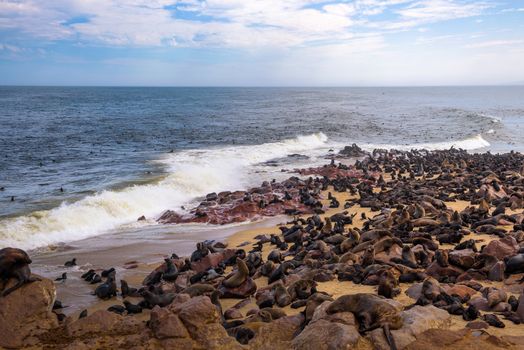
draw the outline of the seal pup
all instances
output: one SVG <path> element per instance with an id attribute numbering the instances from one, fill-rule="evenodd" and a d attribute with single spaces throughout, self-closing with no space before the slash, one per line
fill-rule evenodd
<path id="1" fill-rule="evenodd" d="M 135 314 L 142 313 L 142 307 L 138 305 L 133 304 L 126 300 L 124 300 L 123 303 L 128 314 Z"/>
<path id="2" fill-rule="evenodd" d="M 0 280 L 5 285 L 11 277 L 17 280 L 15 285 L 7 289 L 3 290 L 1 296 L 5 297 L 25 284 L 40 280 L 39 278 L 31 276 L 29 265 L 32 261 L 26 252 L 20 249 L 7 247 L 7 248 L 0 249 Z"/>
<path id="3" fill-rule="evenodd" d="M 117 296 L 117 289 L 115 281 L 113 276 L 111 275 L 107 277 L 107 279 L 105 283 L 99 285 L 95 290 L 95 295 L 99 297 L 101 299 L 108 299 L 114 296 Z"/>
<path id="4" fill-rule="evenodd" d="M 141 296 L 137 289 L 138 288 L 133 288 L 128 285 L 127 281 L 123 280 L 121 280 L 121 294 L 123 298 L 127 297 L 128 296 L 133 297 L 137 297 Z"/>
<path id="5" fill-rule="evenodd" d="M 351 295 L 344 295 L 338 298 L 326 308 L 327 314 L 333 314 L 339 312 L 350 312 L 354 314 L 359 323 L 359 331 L 364 332 L 378 328 L 382 328 L 385 336 L 392 350 L 397 349 L 391 330 L 400 329 L 403 325 L 403 320 L 398 310 L 382 298 L 376 295 L 368 293 L 359 293 Z"/>

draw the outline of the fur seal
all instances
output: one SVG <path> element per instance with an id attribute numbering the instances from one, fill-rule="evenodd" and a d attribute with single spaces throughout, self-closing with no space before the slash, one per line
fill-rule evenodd
<path id="1" fill-rule="evenodd" d="M 366 267 L 374 264 L 375 260 L 375 249 L 373 246 L 369 246 L 365 251 L 363 255 L 362 254 L 361 265 L 364 267 Z"/>
<path id="2" fill-rule="evenodd" d="M 164 307 L 170 304 L 174 299 L 176 295 L 175 293 L 157 294 L 155 294 L 148 290 L 144 290 L 143 292 L 142 290 L 142 295 L 147 303 L 147 305 L 151 307 L 151 308 L 157 305 L 161 307 Z"/>
<path id="3" fill-rule="evenodd" d="M 64 264 L 65 267 L 72 267 L 77 265 L 76 262 L 76 258 L 71 259 L 73 260 L 68 261 L 67 260 Z"/>
<path id="4" fill-rule="evenodd" d="M 247 280 L 247 279 L 249 275 L 249 270 L 245 262 L 241 259 L 237 259 L 236 264 L 237 262 L 237 270 L 228 277 L 222 281 L 222 283 L 225 287 L 230 288 L 234 288 L 238 287 Z"/>
<path id="5" fill-rule="evenodd" d="M 106 282 L 102 284 L 99 285 L 95 290 L 95 295 L 101 299 L 108 299 L 114 296 L 117 296 L 117 289 L 115 281 L 113 277 L 112 276 L 108 276 Z"/>
<path id="6" fill-rule="evenodd" d="M 3 290 L 1 295 L 5 297 L 25 284 L 28 283 L 41 280 L 38 278 L 32 277 L 29 265 L 32 261 L 26 252 L 17 248 L 8 248 L 0 249 L 0 281 L 5 285 L 11 277 L 17 280 L 15 285 L 7 289 Z"/>
<path id="7" fill-rule="evenodd" d="M 67 278 L 67 273 L 64 272 L 60 277 L 56 278 L 55 277 L 55 281 L 60 281 L 64 282 Z"/>
<path id="8" fill-rule="evenodd" d="M 133 304 L 126 300 L 124 300 L 123 303 L 128 314 L 137 314 L 142 312 L 142 307 L 141 307 L 138 305 Z"/>
<path id="9" fill-rule="evenodd" d="M 378 291 L 377 289 L 378 294 L 387 298 L 392 299 L 396 296 L 400 294 L 400 289 L 398 288 L 398 284 L 393 274 L 390 270 L 384 270 L 378 273 L 379 277 Z"/>
<path id="10" fill-rule="evenodd" d="M 166 269 L 164 273 L 162 274 L 162 278 L 166 281 L 174 281 L 178 278 L 179 272 L 177 268 L 171 259 L 168 258 L 164 259 L 164 260 L 166 264 Z"/>
<path id="11" fill-rule="evenodd" d="M 138 297 L 141 295 L 140 294 L 136 288 L 129 287 L 128 283 L 124 280 L 121 280 L 121 294 L 123 298 L 128 297 L 126 296 L 134 297 Z"/>
<path id="12" fill-rule="evenodd" d="M 508 259 L 507 258 L 505 272 L 508 274 L 514 274 L 524 272 L 524 254 L 518 254 L 514 256 Z"/>
<path id="13" fill-rule="evenodd" d="M 397 350 L 395 342 L 390 330 L 400 329 L 403 325 L 403 320 L 398 310 L 379 296 L 367 293 L 359 293 L 351 295 L 344 295 L 338 298 L 326 308 L 326 313 L 331 314 L 339 312 L 350 312 L 354 314 L 359 323 L 359 331 L 364 332 L 379 328 L 383 328 L 384 334 L 392 350 Z"/>
<path id="14" fill-rule="evenodd" d="M 435 253 L 435 259 L 438 265 L 442 267 L 447 267 L 449 266 L 448 257 L 448 253 L 446 250 L 438 249 Z"/>

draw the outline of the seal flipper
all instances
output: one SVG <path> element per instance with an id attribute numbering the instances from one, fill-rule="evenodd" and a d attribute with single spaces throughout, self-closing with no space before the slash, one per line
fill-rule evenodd
<path id="1" fill-rule="evenodd" d="M 392 335 L 390 330 L 389 323 L 384 323 L 382 327 L 383 329 L 384 334 L 389 345 L 391 350 L 397 350 L 397 348 L 393 335 Z"/>

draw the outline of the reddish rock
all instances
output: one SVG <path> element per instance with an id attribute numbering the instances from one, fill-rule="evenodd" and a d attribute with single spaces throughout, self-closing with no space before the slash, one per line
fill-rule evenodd
<path id="1" fill-rule="evenodd" d="M 483 253 L 491 255 L 497 257 L 497 259 L 502 260 L 506 257 L 509 257 L 514 255 L 518 252 L 519 248 L 518 244 L 514 238 L 510 236 L 507 236 L 501 239 L 492 241 L 484 248 Z"/>
<path id="2" fill-rule="evenodd" d="M 243 318 L 244 317 L 242 313 L 238 309 L 234 308 L 230 308 L 224 312 L 224 317 L 226 320 L 239 319 Z"/>
<path id="3" fill-rule="evenodd" d="M 504 279 L 505 263 L 502 261 L 498 261 L 498 262 L 494 264 L 490 270 L 487 278 L 493 281 L 503 281 Z"/>
<path id="4" fill-rule="evenodd" d="M 285 316 L 271 322 L 262 324 L 260 328 L 256 332 L 256 336 L 249 343 L 249 349 L 266 350 L 272 350 L 281 349 L 286 350 L 291 348 L 291 342 L 299 330 L 304 321 L 304 317 L 301 313 L 293 316 Z"/>
<path id="5" fill-rule="evenodd" d="M 221 293 L 223 298 L 245 298 L 254 294 L 257 290 L 257 286 L 255 282 L 254 282 L 252 278 L 247 278 L 247 280 L 239 286 L 235 288 L 228 288 L 222 285 L 220 285 L 218 289 Z"/>
<path id="6" fill-rule="evenodd" d="M 308 325 L 298 336 L 294 338 L 292 343 L 294 349 L 328 350 L 333 349 L 346 349 L 353 348 L 358 342 L 360 338 L 360 334 L 355 326 L 329 321 L 324 319 L 321 319 Z"/>
<path id="7" fill-rule="evenodd" d="M 74 337 L 80 337 L 88 334 L 93 335 L 93 334 L 106 335 L 114 333 L 122 333 L 129 334 L 138 333 L 143 326 L 143 324 L 133 318 L 128 318 L 106 310 L 98 310 L 88 315 L 87 317 L 75 320 L 69 318 L 66 322 L 66 330 L 68 335 Z"/>
<path id="8" fill-rule="evenodd" d="M 224 249 L 224 251 L 216 253 L 212 253 L 207 255 L 199 261 L 191 263 L 191 267 L 196 273 L 206 271 L 210 268 L 217 267 L 221 262 L 230 258 L 235 255 L 235 249 Z"/>
<path id="9" fill-rule="evenodd" d="M 149 326 L 153 333 L 155 337 L 159 339 L 172 338 L 189 338 L 189 334 L 177 315 L 166 308 L 162 308 L 156 305 L 151 312 Z"/>
<path id="10" fill-rule="evenodd" d="M 464 271 L 459 268 L 455 266 L 450 265 L 447 267 L 442 267 L 435 261 L 430 264 L 426 270 L 427 275 L 433 277 L 438 280 L 442 280 L 442 278 L 446 276 L 451 277 L 457 277 L 463 273 Z"/>
<path id="11" fill-rule="evenodd" d="M 520 318 L 522 323 L 524 323 L 524 293 L 521 293 L 519 297 L 518 302 L 519 302 L 518 307 L 516 311 L 517 314 Z"/>
<path id="12" fill-rule="evenodd" d="M 454 285 L 444 285 L 443 287 L 447 294 L 452 295 L 458 295 L 463 300 L 466 296 L 470 297 L 477 293 L 477 291 L 465 285 L 461 285 L 458 284 Z"/>
<path id="13" fill-rule="evenodd" d="M 468 269 L 472 267 L 475 262 L 475 257 L 476 253 L 471 249 L 465 249 L 463 250 L 453 250 L 449 252 L 449 261 L 450 263 L 459 267 L 463 269 Z"/>
<path id="14" fill-rule="evenodd" d="M 472 321 L 467 323 L 466 326 L 467 328 L 472 329 L 477 329 L 475 330 L 481 329 L 485 329 L 489 328 L 489 323 L 488 325 L 485 321 L 475 320 L 477 321 Z"/>
<path id="15" fill-rule="evenodd" d="M 403 320 L 403 327 L 397 330 L 392 330 L 391 333 L 399 350 L 404 348 L 416 340 L 418 336 L 429 329 L 433 329 L 437 328 L 444 329 L 448 328 L 451 324 L 451 317 L 446 311 L 439 309 L 434 306 L 430 305 L 424 307 L 417 305 L 410 309 L 401 313 Z M 374 348 L 374 349 L 385 350 L 389 350 L 390 347 L 385 337 L 382 329 L 376 329 L 368 333 Z"/>
<path id="16" fill-rule="evenodd" d="M 42 278 L 42 280 L 26 284 L 5 297 L 0 296 L 0 348 L 3 347 L 9 348 L 20 347 L 31 342 L 33 337 L 45 332 L 48 330 L 58 326 L 57 316 L 51 312 L 56 296 L 56 290 L 53 282 L 47 279 Z M 8 288 L 12 286 L 15 281 L 11 281 L 4 287 Z"/>

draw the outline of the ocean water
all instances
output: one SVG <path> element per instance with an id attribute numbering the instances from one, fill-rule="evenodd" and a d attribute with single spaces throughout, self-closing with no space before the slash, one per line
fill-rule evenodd
<path id="1" fill-rule="evenodd" d="M 259 184 L 263 180 L 288 176 L 281 169 L 324 163 L 326 155 L 348 144 L 356 143 L 368 150 L 375 148 L 416 148 L 439 149 L 458 147 L 474 152 L 524 151 L 524 87 L 352 88 L 131 88 L 73 87 L 0 87 L 0 201 L 0 245 L 33 249 L 131 228 L 135 230 L 156 225 L 155 219 L 165 210 L 191 206 L 201 196 L 213 191 L 240 189 Z M 141 214 L 149 219 L 144 222 L 135 221 Z"/>

